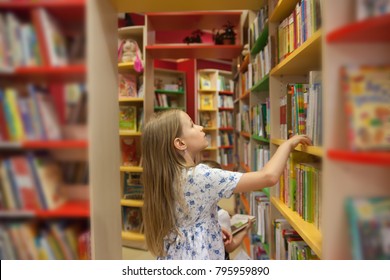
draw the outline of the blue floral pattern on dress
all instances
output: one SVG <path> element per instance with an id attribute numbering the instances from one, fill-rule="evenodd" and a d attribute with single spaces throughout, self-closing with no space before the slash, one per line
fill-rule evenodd
<path id="1" fill-rule="evenodd" d="M 172 233 L 165 237 L 164 241 L 166 256 L 157 259 L 173 260 L 189 260 L 193 259 L 202 260 L 224 260 L 224 247 L 222 237 L 221 228 L 218 222 L 217 207 L 218 201 L 222 198 L 229 198 L 233 192 L 242 175 L 242 173 L 210 168 L 206 165 L 200 164 L 195 167 L 189 169 L 184 173 L 185 179 L 185 184 L 183 187 L 184 198 L 189 211 L 183 211 L 177 202 L 176 207 L 176 222 L 179 234 Z"/>

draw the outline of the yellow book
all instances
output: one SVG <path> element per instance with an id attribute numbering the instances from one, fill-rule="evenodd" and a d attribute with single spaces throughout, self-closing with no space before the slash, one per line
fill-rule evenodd
<path id="1" fill-rule="evenodd" d="M 18 106 L 17 96 L 18 94 L 16 90 L 12 88 L 6 88 L 5 91 L 5 102 L 7 102 L 9 106 L 10 112 L 12 117 L 12 121 L 14 126 L 14 135 L 10 135 L 12 136 L 12 140 L 17 141 L 19 141 L 24 140 L 25 136 L 23 124 L 22 120 Z"/>
<path id="2" fill-rule="evenodd" d="M 200 96 L 200 105 L 201 109 L 212 109 L 214 108 L 213 101 L 213 95 L 207 94 L 203 94 L 201 95 Z"/>

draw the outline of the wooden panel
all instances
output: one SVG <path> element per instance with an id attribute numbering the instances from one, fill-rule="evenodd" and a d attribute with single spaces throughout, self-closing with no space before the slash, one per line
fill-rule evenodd
<path id="1" fill-rule="evenodd" d="M 228 59 L 232 59 L 236 57 L 240 54 L 242 47 L 241 45 L 223 45 L 219 46 L 213 45 L 198 45 L 172 44 L 174 45 L 168 44 L 164 45 L 158 45 L 146 46 L 146 52 L 154 58 L 172 58 L 176 59 L 183 58 L 211 58 Z"/>

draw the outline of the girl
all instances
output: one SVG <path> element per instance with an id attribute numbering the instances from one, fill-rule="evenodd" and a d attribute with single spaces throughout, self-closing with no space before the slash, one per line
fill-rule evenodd
<path id="1" fill-rule="evenodd" d="M 275 185 L 278 181 L 286 163 L 291 150 L 300 143 L 307 145 L 312 144 L 307 136 L 294 136 L 281 145 L 266 166 L 260 171 L 244 173 L 234 172 L 211 168 L 202 164 L 195 166 L 195 157 L 208 146 L 202 126 L 195 125 L 191 119 L 185 112 L 178 110 L 170 110 L 155 115 L 145 127 L 142 137 L 142 151 L 143 181 L 145 193 L 143 212 L 146 240 L 149 250 L 160 259 L 209 259 L 224 260 L 224 246 L 217 214 L 217 203 L 222 198 L 228 198 L 234 193 L 247 192 Z"/>

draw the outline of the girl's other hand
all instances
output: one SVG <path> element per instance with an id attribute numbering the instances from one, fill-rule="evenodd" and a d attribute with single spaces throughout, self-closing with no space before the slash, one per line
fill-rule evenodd
<path id="1" fill-rule="evenodd" d="M 287 142 L 291 147 L 291 149 L 294 149 L 298 144 L 307 145 L 312 145 L 311 139 L 306 135 L 294 135 L 294 136 L 287 140 Z"/>
<path id="2" fill-rule="evenodd" d="M 231 243 L 232 239 L 232 234 L 226 229 L 222 227 L 221 226 L 222 232 L 222 233 L 224 245 L 225 246 Z"/>

